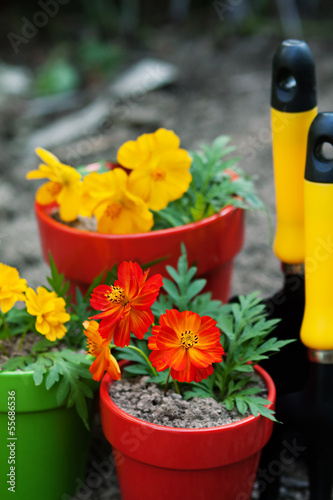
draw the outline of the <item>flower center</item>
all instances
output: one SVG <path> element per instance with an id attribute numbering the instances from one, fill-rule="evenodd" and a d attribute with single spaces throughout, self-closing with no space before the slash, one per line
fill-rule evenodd
<path id="1" fill-rule="evenodd" d="M 51 196 L 55 196 L 59 194 L 60 193 L 62 189 L 62 185 L 60 183 L 56 182 L 52 182 L 48 184 L 48 191 L 50 192 Z"/>
<path id="2" fill-rule="evenodd" d="M 151 176 L 153 180 L 157 181 L 164 180 L 166 175 L 166 173 L 164 169 L 158 166 L 159 167 L 154 168 L 151 172 Z"/>
<path id="3" fill-rule="evenodd" d="M 98 345 L 90 339 L 87 339 L 88 349 L 88 353 L 94 356 L 97 356 L 99 353 Z"/>
<path id="4" fill-rule="evenodd" d="M 108 293 L 106 295 L 107 299 L 113 304 L 119 304 L 121 303 L 125 305 L 129 302 L 124 291 L 121 287 L 115 286 L 111 286 L 112 290 Z"/>
<path id="5" fill-rule="evenodd" d="M 182 346 L 186 349 L 193 347 L 193 345 L 197 344 L 198 340 L 198 336 L 189 330 L 181 333 L 181 342 Z"/>
<path id="6" fill-rule="evenodd" d="M 107 217 L 111 218 L 113 220 L 118 218 L 122 211 L 122 207 L 123 208 L 121 204 L 117 202 L 114 202 L 107 206 L 106 211 L 105 213 Z"/>

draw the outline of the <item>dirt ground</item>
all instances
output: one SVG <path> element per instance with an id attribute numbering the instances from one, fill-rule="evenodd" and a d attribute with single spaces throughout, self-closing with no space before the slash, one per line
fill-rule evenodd
<path id="1" fill-rule="evenodd" d="M 209 35 L 200 35 L 186 40 L 167 27 L 161 31 L 148 50 L 133 52 L 133 62 L 147 56 L 173 63 L 179 70 L 179 78 L 172 86 L 156 90 L 127 103 L 116 114 L 112 110 L 112 99 L 104 88 L 100 95 L 109 102 L 112 125 L 101 130 L 90 130 L 67 142 L 47 129 L 57 119 L 51 115 L 42 120 L 33 116 L 26 99 L 0 95 L 0 260 L 19 269 L 21 275 L 33 287 L 44 281 L 48 269 L 42 259 L 33 207 L 36 182 L 25 180 L 25 174 L 39 164 L 33 148 L 38 145 L 49 149 L 65 162 L 73 158 L 80 164 L 114 157 L 118 148 L 124 141 L 163 126 L 174 130 L 180 137 L 184 148 L 193 149 L 221 134 L 230 135 L 242 159 L 240 165 L 247 172 L 257 176 L 256 182 L 258 193 L 267 205 L 274 229 L 275 223 L 275 210 L 270 128 L 270 93 L 272 56 L 281 39 L 267 36 L 230 37 L 216 44 Z M 278 290 L 281 284 L 281 274 L 279 262 L 272 252 L 272 235 L 267 218 L 264 213 L 250 212 L 246 219 L 246 242 L 235 262 L 232 294 L 245 293 L 258 289 L 264 298 Z M 319 111 L 332 110 L 332 42 L 319 39 L 307 39 L 316 60 Z M 97 487 L 90 486 L 90 496 L 81 497 L 97 500 L 118 500 L 119 496 L 110 475 Z M 290 497 L 288 478 L 282 489 L 281 498 L 306 499 L 308 494 L 303 473 L 298 469 L 295 474 L 300 474 L 299 484 Z M 91 460 L 100 463 L 110 454 L 105 443 L 95 444 Z"/>

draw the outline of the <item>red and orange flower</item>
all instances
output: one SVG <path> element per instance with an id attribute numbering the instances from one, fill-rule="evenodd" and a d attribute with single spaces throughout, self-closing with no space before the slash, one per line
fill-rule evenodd
<path id="1" fill-rule="evenodd" d="M 163 283 L 161 274 L 155 274 L 147 280 L 149 270 L 144 272 L 138 264 L 130 261 L 121 263 L 118 270 L 118 277 L 113 286 L 105 285 L 99 285 L 93 291 L 90 301 L 91 306 L 95 309 L 102 311 L 91 318 L 101 320 L 99 330 L 101 336 L 109 342 L 113 339 L 114 344 L 121 347 L 129 345 L 131 330 L 137 338 L 142 339 L 155 319 L 150 309 L 157 297 Z"/>
<path id="2" fill-rule="evenodd" d="M 96 357 L 95 361 L 92 364 L 89 369 L 93 376 L 93 380 L 100 381 L 105 371 L 108 373 L 113 380 L 119 380 L 121 377 L 120 369 L 118 363 L 112 354 L 107 341 L 102 338 L 98 330 L 99 324 L 95 321 L 88 321 L 83 323 L 85 328 L 84 334 L 88 337 L 88 353 Z"/>
<path id="3" fill-rule="evenodd" d="M 180 312 L 173 309 L 160 316 L 160 325 L 153 327 L 152 332 L 153 336 L 148 338 L 148 347 L 153 351 L 150 355 L 149 359 L 158 372 L 171 367 L 171 377 L 181 382 L 199 382 L 213 373 L 212 363 L 221 362 L 224 351 L 220 341 L 220 332 L 214 320 L 208 316 L 201 317 L 196 313 L 189 311 Z"/>

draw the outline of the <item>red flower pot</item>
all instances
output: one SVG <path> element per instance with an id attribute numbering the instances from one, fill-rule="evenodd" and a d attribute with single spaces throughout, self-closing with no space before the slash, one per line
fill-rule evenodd
<path id="1" fill-rule="evenodd" d="M 207 290 L 211 290 L 214 298 L 227 302 L 229 298 L 234 257 L 242 247 L 244 239 L 244 210 L 230 206 L 224 208 L 219 213 L 198 222 L 168 229 L 137 234 L 119 235 L 108 235 L 72 228 L 56 221 L 50 216 L 56 209 L 55 205 L 43 206 L 35 203 L 35 207 L 44 259 L 48 262 L 49 251 L 59 271 L 64 273 L 65 277 L 71 281 L 73 286 L 79 286 L 83 292 L 102 271 L 109 269 L 125 260 L 131 260 L 143 265 L 161 258 L 166 258 L 162 262 L 151 266 L 151 274 L 160 273 L 164 276 L 168 276 L 165 267 L 169 265 L 176 266 L 181 250 L 181 241 L 185 244 L 188 254 L 188 260 L 190 264 L 195 262 L 198 268 L 198 276 L 207 279 Z"/>
<path id="2" fill-rule="evenodd" d="M 100 401 L 103 432 L 112 446 L 122 498 L 126 500 L 250 500 L 261 451 L 271 436 L 273 422 L 262 416 L 244 418 L 238 422 L 222 426 L 200 429 L 189 429 L 175 428 L 152 424 L 129 415 L 114 404 L 109 395 L 108 391 L 111 381 L 109 376 L 105 375 L 100 386 Z M 262 368 L 255 366 L 256 371 L 262 376 L 269 391 L 268 398 L 272 403 L 269 407 L 273 410 L 275 401 L 275 386 L 269 375 Z"/>

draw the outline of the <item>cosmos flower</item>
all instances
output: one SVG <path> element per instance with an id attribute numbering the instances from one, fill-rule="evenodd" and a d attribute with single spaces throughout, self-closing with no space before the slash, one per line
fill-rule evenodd
<path id="1" fill-rule="evenodd" d="M 173 309 L 160 316 L 160 326 L 154 326 L 152 330 L 152 336 L 148 340 L 148 347 L 152 350 L 149 359 L 158 372 L 171 367 L 171 377 L 181 382 L 198 382 L 206 378 L 213 373 L 212 363 L 216 363 L 221 362 L 224 351 L 220 341 L 220 332 L 214 320 L 207 316 L 201 317 L 196 313 L 189 311 L 180 312 Z"/>
<path id="2" fill-rule="evenodd" d="M 93 308 L 102 312 L 91 318 L 101 320 L 99 330 L 102 337 L 108 339 L 108 343 L 112 338 L 115 345 L 123 347 L 129 344 L 131 330 L 138 339 L 142 339 L 155 319 L 150 309 L 157 297 L 162 283 L 162 277 L 159 273 L 148 278 L 148 270 L 144 272 L 137 263 L 129 262 L 124 262 L 119 266 L 118 273 L 118 277 L 113 286 L 105 285 L 100 285 L 95 288 L 91 296 L 90 303 Z"/>
<path id="3" fill-rule="evenodd" d="M 149 211 L 148 206 L 142 199 L 129 191 L 128 186 L 128 175 L 122 168 L 117 168 L 112 171 L 100 174 L 96 173 L 92 173 L 85 177 L 83 183 L 84 190 L 82 200 L 81 214 L 89 216 L 94 215 L 98 222 L 97 228 L 99 233 L 116 234 L 121 234 L 140 233 L 149 231 L 153 225 L 153 214 Z"/>
<path id="4" fill-rule="evenodd" d="M 18 301 L 24 301 L 25 297 L 24 293 L 27 288 L 27 283 L 25 279 L 20 278 L 19 274 L 16 268 L 0 263 L 0 306 L 3 313 L 7 313 L 14 305 Z"/>
<path id="5" fill-rule="evenodd" d="M 40 164 L 39 169 L 28 172 L 27 179 L 37 179 L 46 178 L 50 180 L 37 189 L 36 200 L 40 205 L 47 205 L 54 202 L 58 202 L 60 215 L 62 220 L 67 222 L 75 220 L 78 214 L 82 195 L 82 189 L 81 174 L 72 167 L 61 163 L 55 155 L 41 148 L 37 148 L 36 152 L 44 163 Z"/>
<path id="6" fill-rule="evenodd" d="M 99 324 L 95 321 L 86 321 L 84 324 L 85 330 L 84 332 L 88 339 L 88 353 L 96 357 L 95 361 L 92 364 L 89 369 L 93 376 L 93 380 L 100 381 L 105 371 L 108 373 L 113 380 L 119 380 L 121 377 L 120 369 L 117 361 L 111 353 L 111 351 L 106 340 L 102 338 L 98 330 Z"/>
<path id="7" fill-rule="evenodd" d="M 36 320 L 35 327 L 37 331 L 45 336 L 48 340 L 52 341 L 63 338 L 67 331 L 67 330 L 64 324 L 70 320 L 70 316 L 66 311 L 65 307 L 66 305 L 65 301 L 62 297 L 58 297 L 54 291 L 50 292 L 43 287 L 37 287 L 37 294 L 32 288 L 28 288 L 26 292 L 26 302 L 27 312 L 31 315 L 36 316 Z"/>
<path id="8" fill-rule="evenodd" d="M 180 140 L 176 134 L 172 131 L 161 128 L 154 133 L 141 135 L 136 141 L 128 141 L 121 146 L 118 152 L 117 160 L 120 165 L 131 170 L 129 177 L 129 190 L 144 200 L 152 210 L 158 211 L 166 207 L 168 203 L 181 197 L 188 189 L 192 179 L 189 169 L 191 165 L 191 159 L 187 151 L 180 148 Z"/>

